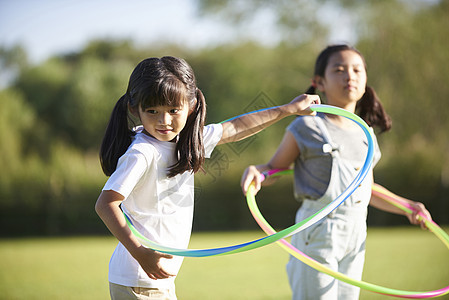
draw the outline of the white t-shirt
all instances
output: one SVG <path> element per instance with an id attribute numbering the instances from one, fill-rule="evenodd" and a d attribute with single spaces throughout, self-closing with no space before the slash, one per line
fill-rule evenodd
<path id="1" fill-rule="evenodd" d="M 192 225 L 194 201 L 194 174 L 186 171 L 171 178 L 167 178 L 167 169 L 176 162 L 175 155 L 175 143 L 169 142 L 162 142 L 143 133 L 137 133 L 132 143 L 124 155 L 119 159 L 116 170 L 105 184 L 103 190 L 112 190 L 126 197 L 121 205 L 122 210 L 127 214 L 138 231 L 151 240 L 161 245 L 178 248 L 187 248 L 190 238 Z M 116 284 L 133 287 L 162 288 L 173 288 L 175 278 L 154 280 L 150 279 L 137 262 L 120 242 L 112 255 L 109 267 L 109 281 Z M 210 157 L 213 150 L 222 137 L 222 124 L 213 124 L 204 127 L 203 133 L 206 158 Z M 162 268 L 172 274 L 177 274 L 182 263 L 183 257 L 174 255 L 173 259 L 161 259 Z"/>

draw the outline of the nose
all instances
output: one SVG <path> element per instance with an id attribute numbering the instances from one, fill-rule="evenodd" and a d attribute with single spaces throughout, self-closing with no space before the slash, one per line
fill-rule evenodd
<path id="1" fill-rule="evenodd" d="M 355 71 L 351 69 L 349 69 L 346 73 L 347 80 L 350 81 L 355 79 L 357 75 Z"/>
<path id="2" fill-rule="evenodd" d="M 171 117 L 170 113 L 166 112 L 164 112 L 160 114 L 159 120 L 158 120 L 160 125 L 170 125 L 171 121 Z"/>

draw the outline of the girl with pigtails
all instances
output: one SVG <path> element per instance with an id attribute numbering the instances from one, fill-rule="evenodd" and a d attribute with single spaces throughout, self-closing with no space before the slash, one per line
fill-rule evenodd
<path id="1" fill-rule="evenodd" d="M 245 195 L 250 184 L 254 182 L 257 193 L 262 184 L 267 186 L 276 180 L 269 178 L 261 183 L 261 174 L 272 169 L 285 169 L 293 165 L 294 173 L 294 197 L 301 204 L 296 215 L 296 222 L 300 222 L 320 210 L 340 195 L 353 180 L 364 162 L 368 146 L 365 134 L 354 122 L 341 116 L 319 113 L 315 117 L 307 116 L 299 116 L 288 126 L 283 139 L 277 151 L 267 164 L 247 167 L 242 177 L 241 186 Z M 364 264 L 366 231 L 367 206 L 370 205 L 386 211 L 401 214 L 406 213 L 380 199 L 370 194 L 373 182 L 372 170 L 353 194 L 335 210 L 317 223 L 292 236 L 291 244 L 310 257 L 322 264 L 355 279 L 361 279 Z M 354 48 L 347 45 L 333 45 L 324 49 L 317 58 L 312 84 L 305 94 L 316 94 L 317 90 L 325 96 L 327 104 L 339 107 L 358 114 L 369 125 L 383 132 L 391 129 L 391 122 L 374 90 L 367 85 L 366 63 L 360 52 Z M 343 299 L 348 300 L 359 299 L 359 288 L 337 280 L 308 266 L 291 255 L 287 267 L 288 277 L 294 300 Z M 418 210 L 412 214 L 406 214 L 412 224 L 419 224 L 425 228 L 424 222 L 418 219 L 418 211 L 431 216 L 422 203 L 409 201 Z M 376 139 L 373 166 L 380 160 L 380 152 Z"/>
<path id="2" fill-rule="evenodd" d="M 100 160 L 103 171 L 109 177 L 96 203 L 96 212 L 119 242 L 110 260 L 109 269 L 110 295 L 112 299 L 176 299 L 174 281 L 182 262 L 182 257 L 164 254 L 144 247 L 128 228 L 123 212 L 127 215 L 137 230 L 147 238 L 161 245 L 177 248 L 187 248 L 191 232 L 194 202 L 194 174 L 202 168 L 205 158 L 209 158 L 216 145 L 241 140 L 254 134 L 285 117 L 292 115 L 314 115 L 309 106 L 320 102 L 318 95 L 300 95 L 287 104 L 241 116 L 220 124 L 204 125 L 206 114 L 206 101 L 197 84 L 192 68 L 182 59 L 171 57 L 145 59 L 137 65 L 130 77 L 127 90 L 114 107 L 101 145 Z M 136 127 L 132 120 L 139 120 Z"/>

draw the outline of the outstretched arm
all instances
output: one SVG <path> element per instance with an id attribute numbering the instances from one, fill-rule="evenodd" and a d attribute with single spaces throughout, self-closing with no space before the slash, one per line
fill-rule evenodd
<path id="1" fill-rule="evenodd" d="M 390 193 L 394 196 L 399 199 L 403 202 L 408 203 L 412 207 L 413 213 L 407 213 L 390 203 L 382 199 L 382 197 L 377 195 L 373 193 L 370 201 L 370 205 L 384 211 L 406 216 L 409 220 L 411 224 L 420 225 L 423 229 L 427 228 L 423 219 L 419 217 L 419 213 L 425 216 L 430 220 L 432 219 L 429 211 L 425 207 L 423 203 L 418 202 L 403 198 L 392 193 L 382 186 L 375 183 L 373 185 Z"/>
<path id="2" fill-rule="evenodd" d="M 222 124 L 223 128 L 223 136 L 218 144 L 222 144 L 230 142 L 235 142 L 246 138 L 259 132 L 265 128 L 288 116 L 295 115 L 314 115 L 315 113 L 310 109 L 310 105 L 320 103 L 320 99 L 318 95 L 306 95 L 304 94 L 297 97 L 289 103 L 284 105 L 270 108 L 265 110 L 243 115 L 225 122 Z"/>

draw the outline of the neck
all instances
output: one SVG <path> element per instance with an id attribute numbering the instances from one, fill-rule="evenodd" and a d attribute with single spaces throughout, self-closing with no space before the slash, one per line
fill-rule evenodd
<path id="1" fill-rule="evenodd" d="M 327 118 L 333 123 L 338 126 L 342 128 L 349 129 L 353 127 L 357 126 L 354 122 L 342 116 L 331 114 L 326 114 Z M 342 105 L 341 104 L 337 104 L 329 103 L 329 105 L 332 105 L 346 110 L 352 113 L 356 113 L 355 112 L 356 103 L 350 103 Z"/>

